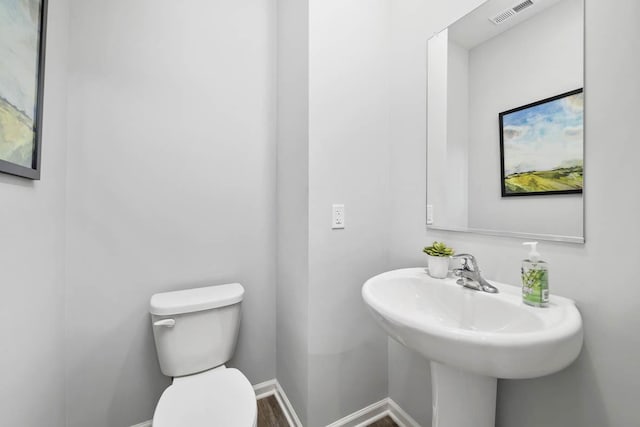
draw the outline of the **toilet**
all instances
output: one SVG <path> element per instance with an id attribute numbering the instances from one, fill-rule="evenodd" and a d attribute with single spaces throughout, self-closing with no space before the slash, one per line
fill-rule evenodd
<path id="1" fill-rule="evenodd" d="M 189 427 L 194 426 L 255 427 L 257 423 L 257 406 L 254 390 L 247 378 L 238 370 L 224 365 L 233 356 L 238 336 L 240 317 L 240 307 L 245 289 L 238 283 L 220 285 L 155 294 L 150 301 L 150 310 L 158 359 L 162 373 L 173 378 L 172 384 L 164 391 L 157 404 L 152 421 L 153 427 Z"/>

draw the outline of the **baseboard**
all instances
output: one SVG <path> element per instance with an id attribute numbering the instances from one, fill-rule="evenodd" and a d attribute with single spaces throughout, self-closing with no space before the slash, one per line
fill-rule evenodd
<path id="1" fill-rule="evenodd" d="M 276 386 L 276 391 L 275 396 L 286 417 L 288 422 L 291 427 L 303 427 L 302 422 L 301 422 L 289 400 L 281 386 L 277 380 L 275 380 Z"/>
<path id="2" fill-rule="evenodd" d="M 398 426 L 403 427 L 421 427 L 420 424 L 407 413 L 394 401 L 390 398 L 388 398 L 389 411 L 389 415 Z"/>
<path id="3" fill-rule="evenodd" d="M 390 398 L 385 398 L 364 408 L 344 417 L 339 420 L 332 423 L 326 427 L 364 427 L 387 416 L 388 416 L 400 427 L 422 427 L 395 402 Z M 257 400 L 274 395 L 284 414 L 288 422 L 291 427 L 304 427 L 289 400 L 277 379 L 272 379 L 252 386 Z M 130 427 L 152 427 L 152 420 L 148 420 Z"/>
<path id="4" fill-rule="evenodd" d="M 394 401 L 390 398 L 385 398 L 364 408 L 346 416 L 330 424 L 326 427 L 365 427 L 387 416 L 388 416 L 400 427 L 422 427 Z M 288 422 L 291 427 L 303 427 L 303 426 L 288 398 L 278 381 L 274 379 L 255 385 L 254 389 L 256 392 L 257 400 L 274 394 Z"/>
<path id="5" fill-rule="evenodd" d="M 256 395 L 256 399 L 259 400 L 268 396 L 276 394 L 277 390 L 277 380 L 273 379 L 252 386 Z"/>
<path id="6" fill-rule="evenodd" d="M 303 427 L 294 409 L 284 391 L 277 379 L 273 379 L 255 385 L 253 386 L 257 400 L 273 395 L 274 395 L 288 422 L 291 427 Z"/>
<path id="7" fill-rule="evenodd" d="M 387 416 L 388 416 L 400 427 L 420 427 L 420 425 L 394 402 L 391 398 L 386 398 L 369 406 L 344 417 L 326 427 L 365 427 Z"/>
<path id="8" fill-rule="evenodd" d="M 330 424 L 326 427 L 355 427 L 366 426 L 384 417 L 389 414 L 388 397 L 382 400 L 366 407 L 342 418 L 341 419 Z"/>

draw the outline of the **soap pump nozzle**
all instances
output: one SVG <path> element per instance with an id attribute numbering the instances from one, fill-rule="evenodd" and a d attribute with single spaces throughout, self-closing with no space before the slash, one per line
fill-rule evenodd
<path id="1" fill-rule="evenodd" d="M 531 262 L 538 262 L 540 258 L 540 254 L 537 250 L 537 246 L 538 242 L 536 241 L 533 241 L 529 242 L 524 242 L 523 245 L 528 246 L 530 247 L 530 251 L 528 255 L 528 260 Z"/>

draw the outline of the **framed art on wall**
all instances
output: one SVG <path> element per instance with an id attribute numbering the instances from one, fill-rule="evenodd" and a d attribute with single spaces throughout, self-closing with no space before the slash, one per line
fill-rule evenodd
<path id="1" fill-rule="evenodd" d="M 583 151 L 584 141 L 583 130 L 584 112 L 583 89 L 578 89 L 499 113 L 501 165 L 501 197 L 582 193 L 583 189 Z"/>
<path id="2" fill-rule="evenodd" d="M 46 28 L 47 0 L 0 0 L 0 172 L 36 180 L 40 179 L 42 124 L 42 114 Z"/>

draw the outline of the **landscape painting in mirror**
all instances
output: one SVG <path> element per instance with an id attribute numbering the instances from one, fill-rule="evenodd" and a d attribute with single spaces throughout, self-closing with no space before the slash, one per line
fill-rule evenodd
<path id="1" fill-rule="evenodd" d="M 517 196 L 583 193 L 583 148 L 584 142 L 583 131 L 584 105 L 582 88 L 572 91 L 531 103 L 523 106 L 499 113 L 501 160 L 501 189 L 502 197 Z"/>
<path id="2" fill-rule="evenodd" d="M 40 178 L 40 156 L 44 70 L 45 36 L 47 0 L 0 0 L 0 168 L 0 172 L 36 180 Z"/>

